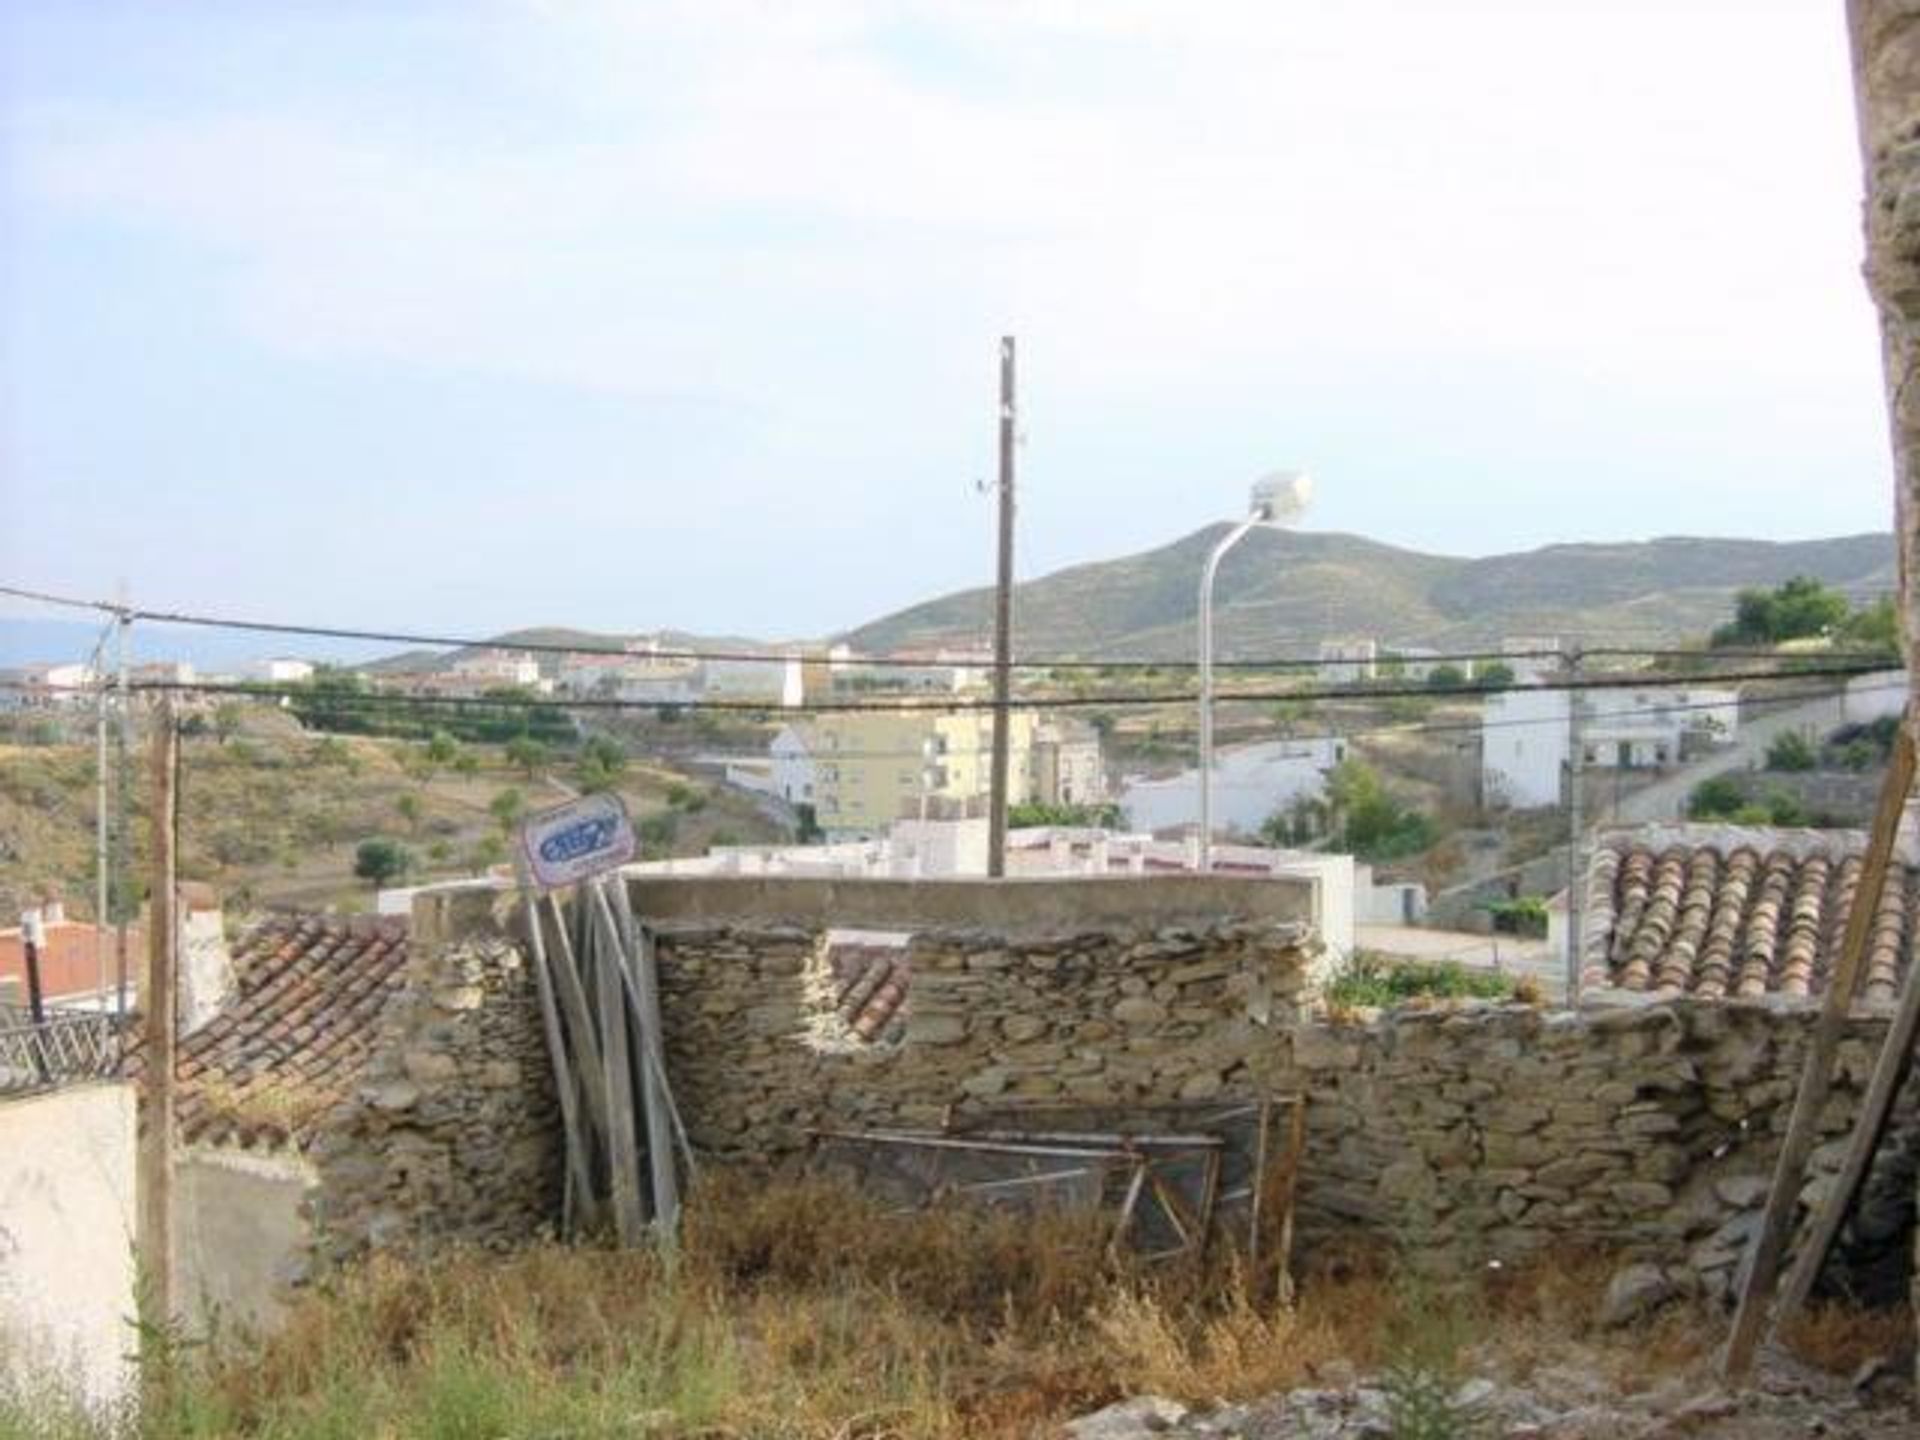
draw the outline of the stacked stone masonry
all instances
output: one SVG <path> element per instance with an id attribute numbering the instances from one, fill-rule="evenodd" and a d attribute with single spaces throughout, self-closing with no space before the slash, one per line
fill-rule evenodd
<path id="1" fill-rule="evenodd" d="M 1398 1012 L 1365 1026 L 1306 1025 L 1290 1036 L 1291 1070 L 1309 1097 L 1309 1159 L 1303 1179 L 1303 1220 L 1310 1234 L 1357 1227 L 1397 1237 L 1415 1253 L 1453 1265 L 1516 1258 L 1571 1241 L 1624 1251 L 1671 1269 L 1680 1285 L 1723 1297 L 1763 1204 L 1816 1014 L 1806 1005 L 1678 1000 L 1667 1004 L 1571 1013 L 1512 1006 Z M 1910 1162 L 1916 1104 L 1910 1083 L 1900 1106 L 1895 1138 L 1845 1241 L 1861 1285 L 1898 1277 L 1897 1248 L 1912 1228 L 1914 1195 Z M 1887 1022 L 1863 1014 L 1849 1024 L 1803 1200 L 1811 1207 L 1834 1175 Z M 1904 1166 L 1905 1183 L 1888 1182 Z"/>
<path id="2" fill-rule="evenodd" d="M 1688 999 L 1572 1014 L 1515 1006 L 1400 1011 L 1360 1025 L 1309 1019 L 1315 947 L 1305 924 L 1271 918 L 1019 933 L 947 926 L 910 935 L 901 953 L 909 987 L 894 1020 L 878 1031 L 851 1023 L 821 923 L 728 923 L 705 915 L 664 920 L 656 928 L 669 1071 L 694 1145 L 716 1160 L 775 1165 L 803 1155 L 813 1129 L 939 1125 L 970 1110 L 1026 1102 L 1096 1108 L 1299 1092 L 1308 1096 L 1309 1151 L 1300 1196 L 1307 1237 L 1357 1229 L 1390 1238 L 1441 1264 L 1478 1263 L 1573 1242 L 1626 1250 L 1711 1293 L 1724 1293 L 1764 1193 L 1814 1017 L 1806 1003 Z M 309 1153 L 319 1172 L 312 1205 L 324 1261 L 372 1248 L 515 1242 L 549 1228 L 558 1212 L 560 1135 L 532 976 L 513 937 L 511 908 L 471 895 L 436 899 L 418 909 L 406 988 L 385 1011 L 382 1044 L 355 1099 L 335 1109 Z M 1848 1031 L 1808 1199 L 1833 1170 L 1885 1024 L 1863 1014 Z M 1909 1170 L 1877 1174 L 1854 1238 L 1867 1254 L 1887 1251 L 1911 1230 L 1914 1186 Z M 1901 1104 L 1897 1153 L 1910 1155 L 1917 1109 L 1911 1084 Z"/>

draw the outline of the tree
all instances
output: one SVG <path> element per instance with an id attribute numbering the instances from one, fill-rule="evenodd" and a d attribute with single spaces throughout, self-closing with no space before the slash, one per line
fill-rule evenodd
<path id="1" fill-rule="evenodd" d="M 1739 782 L 1728 776 L 1716 776 L 1703 781 L 1694 787 L 1689 795 L 1686 808 L 1687 818 L 1701 820 L 1729 818 L 1736 814 L 1747 802 L 1745 793 Z"/>
<path id="2" fill-rule="evenodd" d="M 413 858 L 410 852 L 393 840 L 377 837 L 364 840 L 356 848 L 353 873 L 359 878 L 367 880 L 376 890 L 390 881 L 406 874 L 413 866 Z"/>
<path id="3" fill-rule="evenodd" d="M 518 735 L 506 742 L 505 751 L 510 762 L 521 769 L 527 779 L 532 780 L 548 762 L 549 754 L 547 745 L 529 735 Z"/>
<path id="4" fill-rule="evenodd" d="M 485 871 L 502 862 L 506 856 L 506 846 L 500 836 L 489 833 L 479 837 L 470 849 L 468 858 L 471 867 L 476 870 Z"/>
<path id="5" fill-rule="evenodd" d="M 503 832 L 511 832 L 525 811 L 524 797 L 517 788 L 508 788 L 497 793 L 489 803 L 489 810 Z"/>
<path id="6" fill-rule="evenodd" d="M 470 750 L 463 749 L 453 758 L 452 767 L 456 773 L 465 778 L 471 778 L 478 773 L 480 766 L 479 757 Z"/>
<path id="7" fill-rule="evenodd" d="M 613 789 L 627 765 L 626 754 L 616 742 L 604 736 L 593 736 L 582 746 L 576 770 L 576 778 L 582 789 L 589 794 Z"/>
<path id="8" fill-rule="evenodd" d="M 1434 666 L 1427 674 L 1426 684 L 1430 688 L 1438 690 L 1460 689 L 1465 687 L 1468 678 L 1465 673 L 1457 664 L 1445 663 Z"/>
<path id="9" fill-rule="evenodd" d="M 1339 846 L 1369 861 L 1403 858 L 1429 848 L 1439 836 L 1432 818 L 1404 803 L 1388 791 L 1377 772 L 1360 760 L 1349 758 L 1334 767 L 1326 786 L 1327 805 L 1339 823 Z"/>
<path id="10" fill-rule="evenodd" d="M 1771 771 L 1788 772 L 1810 771 L 1816 768 L 1818 757 L 1813 745 L 1799 731 L 1784 731 L 1768 746 L 1765 756 L 1766 768 Z"/>
<path id="11" fill-rule="evenodd" d="M 448 732 L 442 729 L 434 731 L 426 743 L 425 750 L 426 758 L 437 766 L 451 765 L 459 755 L 459 745 L 455 738 Z"/>
<path id="12" fill-rule="evenodd" d="M 1897 661 L 1900 645 L 1898 612 L 1891 596 L 1883 596 L 1871 604 L 1855 610 L 1842 624 L 1837 636 L 1851 646 L 1866 650 L 1884 653 L 1889 659 Z"/>
<path id="13" fill-rule="evenodd" d="M 1515 672 L 1511 666 L 1501 661 L 1494 661 L 1478 666 L 1474 680 L 1478 689 L 1489 690 L 1503 689 L 1511 687 L 1515 680 Z"/>
<path id="14" fill-rule="evenodd" d="M 224 745 L 241 731 L 244 720 L 244 710 L 238 701 L 228 701 L 216 705 L 213 712 L 212 722 L 219 744 Z"/>
<path id="15" fill-rule="evenodd" d="M 1741 590 L 1737 595 L 1734 620 L 1714 630 L 1710 643 L 1717 648 L 1776 645 L 1788 641 L 1828 635 L 1849 617 L 1850 607 L 1845 596 L 1808 576 L 1797 576 L 1770 590 L 1755 588 Z"/>

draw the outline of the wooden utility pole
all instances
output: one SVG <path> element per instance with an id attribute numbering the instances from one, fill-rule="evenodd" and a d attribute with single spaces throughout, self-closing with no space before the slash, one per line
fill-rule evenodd
<path id="1" fill-rule="evenodd" d="M 156 707 L 152 748 L 151 885 L 148 933 L 149 961 L 145 1016 L 145 1110 L 139 1150 L 140 1249 L 149 1335 L 156 1335 L 163 1364 L 174 1307 L 173 1158 L 177 1026 L 176 825 L 177 803 L 178 733 L 172 696 L 163 694 Z"/>
<path id="2" fill-rule="evenodd" d="M 1744 1280 L 1721 1367 L 1725 1377 L 1742 1380 L 1749 1372 L 1765 1326 L 1789 1230 L 1830 1087 L 1834 1056 L 1842 1039 L 1915 771 L 1915 748 L 1908 716 L 1898 733 L 1879 799 L 1870 841 L 1846 923 L 1841 950 L 1829 979 L 1761 1221 L 1749 1248 Z"/>
<path id="3" fill-rule="evenodd" d="M 1566 999 L 1570 1005 L 1578 1003 L 1580 993 L 1585 901 L 1584 869 L 1581 861 L 1584 836 L 1583 782 L 1584 778 L 1584 699 L 1579 684 L 1582 661 L 1581 649 L 1576 641 L 1565 658 L 1568 677 L 1574 686 L 1568 690 L 1568 732 L 1569 824 L 1566 891 L 1567 915 Z"/>
<path id="4" fill-rule="evenodd" d="M 1011 602 L 1014 525 L 1014 450 L 1016 442 L 1015 375 L 1015 339 L 1009 335 L 1001 339 L 1000 360 L 998 520 L 998 551 L 994 649 L 994 702 L 990 784 L 989 877 L 1004 876 L 1008 810 L 1011 668 Z"/>

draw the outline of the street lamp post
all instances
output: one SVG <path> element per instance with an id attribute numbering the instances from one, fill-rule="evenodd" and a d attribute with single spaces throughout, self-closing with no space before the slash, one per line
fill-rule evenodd
<path id="1" fill-rule="evenodd" d="M 1280 471 L 1258 480 L 1252 488 L 1249 513 L 1212 548 L 1204 565 L 1199 590 L 1199 759 L 1198 798 L 1199 840 L 1197 866 L 1199 873 L 1210 873 L 1212 826 L 1211 790 L 1213 763 L 1213 594 L 1215 576 L 1225 554 L 1256 526 L 1281 527 L 1300 516 L 1311 496 L 1311 477 L 1301 472 Z"/>

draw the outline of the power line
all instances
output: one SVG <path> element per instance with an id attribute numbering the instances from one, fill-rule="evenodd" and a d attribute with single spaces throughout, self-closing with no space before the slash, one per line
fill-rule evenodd
<path id="1" fill-rule="evenodd" d="M 702 661 L 840 663 L 859 668 L 986 668 L 986 657 L 941 660 L 903 656 L 851 656 L 841 663 L 822 653 L 799 650 L 741 651 L 661 646 L 638 651 L 606 645 L 583 645 L 301 624 L 139 608 L 11 586 L 0 586 L 0 595 L 56 606 L 92 610 L 154 623 L 319 638 L 461 650 L 502 650 L 542 655 Z M 1129 670 L 1187 670 L 1197 668 L 1197 660 L 1134 657 L 1099 659 L 1051 657 L 1014 660 L 1015 668 L 1078 671 Z M 1389 652 L 1382 658 L 1387 662 L 1430 667 L 1457 663 L 1563 659 L 1560 649 L 1483 649 L 1414 655 Z M 1776 651 L 1752 649 L 1703 650 L 1678 647 L 1607 647 L 1588 649 L 1586 654 L 1622 658 L 1679 659 L 1696 660 L 1779 658 Z M 1216 668 L 1248 670 L 1335 667 L 1368 662 L 1318 656 L 1299 655 L 1215 660 Z M 1877 651 L 1829 652 L 1827 658 L 1870 659 Z"/>
<path id="2" fill-rule="evenodd" d="M 964 714 L 991 711 L 994 701 L 949 696 L 895 701 L 853 700 L 808 701 L 793 707 L 770 702 L 699 699 L 667 701 L 593 697 L 550 699 L 532 696 L 449 696 L 402 691 L 317 691 L 302 684 L 263 682 L 195 682 L 155 680 L 135 682 L 131 690 L 301 700 L 336 706 L 404 706 L 522 711 L 566 711 L 732 713 L 780 717 L 809 714 Z M 1617 689 L 1685 689 L 1689 677 L 1638 673 L 1578 679 L 1544 679 L 1533 684 L 1495 688 L 1369 685 L 1276 690 L 1235 690 L 1217 695 L 1218 702 L 1306 703 L 1347 700 L 1482 698 L 1493 695 Z M 1196 694 L 1134 693 L 1016 697 L 1009 702 L 1014 709 L 1057 710 L 1194 705 Z M 1704 678 L 1719 683 L 1851 677 L 1884 672 L 1889 666 L 1881 664 L 1825 665 L 1720 672 Z M 6 682 L 5 689 L 28 689 L 17 682 Z"/>

